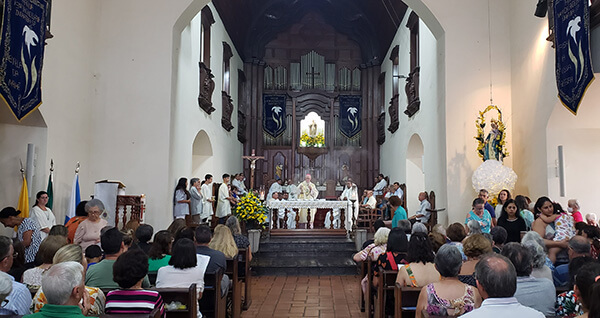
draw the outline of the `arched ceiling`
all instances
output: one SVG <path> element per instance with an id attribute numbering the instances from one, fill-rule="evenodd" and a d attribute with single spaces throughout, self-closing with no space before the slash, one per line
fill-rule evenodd
<path id="1" fill-rule="evenodd" d="M 265 45 L 277 36 L 310 12 L 317 12 L 322 15 L 326 22 L 332 26 L 339 32 L 346 35 L 360 45 L 363 63 L 369 65 L 379 64 L 385 59 L 385 55 L 406 12 L 407 6 L 400 0 L 212 0 L 235 46 L 245 61 L 259 60 L 263 58 Z"/>

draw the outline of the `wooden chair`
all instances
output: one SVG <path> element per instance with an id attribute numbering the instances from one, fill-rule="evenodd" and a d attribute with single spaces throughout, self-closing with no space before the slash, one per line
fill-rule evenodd
<path id="1" fill-rule="evenodd" d="M 217 272 L 207 272 L 204 277 L 205 285 L 202 298 L 199 301 L 199 307 L 204 317 L 211 318 L 209 317 L 218 318 L 226 317 L 226 295 L 222 297 L 221 288 L 221 283 L 224 273 L 220 268 Z"/>
<path id="2" fill-rule="evenodd" d="M 155 286 L 156 285 L 157 273 L 158 272 L 154 272 L 150 273 L 150 271 L 147 275 L 151 286 Z"/>
<path id="3" fill-rule="evenodd" d="M 238 266 L 239 274 L 239 279 L 244 285 L 244 298 L 242 304 L 242 310 L 248 310 L 252 302 L 251 295 L 251 278 L 252 280 L 251 272 L 250 261 L 249 261 L 251 253 L 249 249 L 239 249 L 239 255 L 238 253 L 239 262 Z"/>
<path id="4" fill-rule="evenodd" d="M 172 302 L 179 302 L 186 306 L 186 309 L 168 310 L 167 311 L 165 307 L 167 318 L 193 318 L 197 317 L 198 307 L 198 298 L 197 287 L 195 283 L 193 283 L 187 288 L 154 288 L 153 290 L 158 291 L 161 296 L 166 307 L 166 305 Z"/>
<path id="5" fill-rule="evenodd" d="M 426 210 L 431 213 L 430 216 L 429 221 L 425 224 L 430 232 L 435 225 L 438 224 L 438 212 L 445 211 L 445 208 L 440 209 L 436 209 L 435 195 L 434 191 L 431 191 L 429 195 L 429 199 L 428 200 L 430 204 L 431 208 Z"/>
<path id="6" fill-rule="evenodd" d="M 410 317 L 414 317 L 416 313 L 416 308 L 420 292 L 422 288 L 420 287 L 410 287 L 402 286 L 396 282 L 394 289 L 394 293 L 395 299 L 394 303 L 395 307 L 394 316 L 395 318 Z"/>
<path id="7" fill-rule="evenodd" d="M 232 303 L 232 318 L 240 318 L 242 309 L 241 298 L 241 290 L 242 284 L 239 278 L 239 268 L 238 270 L 239 263 L 239 259 L 237 256 L 232 259 L 227 259 L 227 269 L 225 270 L 225 274 L 228 275 L 232 283 L 228 293 L 227 297 L 231 299 Z"/>
<path id="8" fill-rule="evenodd" d="M 388 298 L 393 299 L 393 295 L 398 271 L 384 270 L 380 266 L 379 271 L 380 274 L 379 279 L 379 284 L 377 287 L 377 293 L 376 298 L 374 303 L 375 305 L 374 318 L 382 318 L 387 317 L 385 309 L 387 304 Z"/>
<path id="9" fill-rule="evenodd" d="M 406 210 L 408 216 L 408 210 L 406 202 L 407 194 L 407 188 L 405 183 L 401 183 L 403 184 L 400 184 L 400 188 L 403 192 L 402 202 L 401 206 Z"/>

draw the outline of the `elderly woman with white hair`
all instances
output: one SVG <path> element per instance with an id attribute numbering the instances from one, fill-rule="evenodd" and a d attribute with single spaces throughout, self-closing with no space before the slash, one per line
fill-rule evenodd
<path id="1" fill-rule="evenodd" d="M 534 269 L 531 275 L 537 278 L 548 277 L 548 270 L 551 274 L 554 270 L 554 266 L 552 262 L 548 256 L 546 247 L 543 238 L 537 232 L 533 231 L 529 231 L 521 238 L 521 244 L 522 244 L 530 249 L 534 256 Z M 538 265 L 536 271 L 536 264 L 543 259 L 544 265 L 547 269 L 543 268 Z M 536 245 L 540 246 L 543 252 L 542 256 L 538 248 L 529 246 Z M 534 253 L 533 249 L 535 248 L 536 250 Z M 552 277 L 552 274 L 549 275 Z"/>
<path id="2" fill-rule="evenodd" d="M 479 222 L 475 220 L 469 220 L 466 225 L 467 227 L 468 232 L 468 236 L 470 236 L 476 234 L 482 234 L 482 230 L 481 226 Z"/>
<path id="3" fill-rule="evenodd" d="M 592 213 L 587 213 L 585 217 L 586 221 L 589 225 L 596 226 L 598 226 L 597 222 L 597 218 L 596 214 Z"/>
<path id="4" fill-rule="evenodd" d="M 374 243 L 370 244 L 364 249 L 360 251 L 353 256 L 353 260 L 357 262 L 366 261 L 370 259 L 374 262 L 376 262 L 379 256 L 385 253 L 387 249 L 388 236 L 391 230 L 386 227 L 382 227 L 377 230 L 374 236 Z M 368 285 L 367 277 L 365 276 L 361 282 L 361 286 L 364 293 L 366 293 Z"/>
<path id="5" fill-rule="evenodd" d="M 104 205 L 100 199 L 92 199 L 85 204 L 85 209 L 88 214 L 88 218 L 79 224 L 75 233 L 74 239 L 74 243 L 80 245 L 84 251 L 89 245 L 100 245 L 100 231 L 108 224 L 106 220 L 101 218 L 101 215 L 105 209 Z"/>
<path id="6" fill-rule="evenodd" d="M 411 235 L 413 235 L 416 233 L 421 233 L 428 234 L 428 230 L 426 226 L 423 223 L 417 222 L 412 227 Z"/>
<path id="7" fill-rule="evenodd" d="M 45 274 L 42 279 L 42 286 L 46 291 L 47 304 L 37 313 L 27 316 L 30 317 L 61 317 L 65 318 L 78 317 L 85 317 L 82 313 L 82 309 L 78 306 L 84 294 L 84 268 L 79 262 L 69 261 L 52 266 Z"/>

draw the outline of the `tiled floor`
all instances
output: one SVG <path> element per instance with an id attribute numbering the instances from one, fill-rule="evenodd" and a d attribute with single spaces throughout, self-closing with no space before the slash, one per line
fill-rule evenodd
<path id="1" fill-rule="evenodd" d="M 261 318 L 276 317 L 319 317 L 323 318 L 344 317 L 366 317 L 365 313 L 360 312 L 359 294 L 360 278 L 356 276 L 263 276 L 253 277 L 252 286 L 252 303 L 250 308 L 242 313 L 242 318 L 257 317 Z"/>

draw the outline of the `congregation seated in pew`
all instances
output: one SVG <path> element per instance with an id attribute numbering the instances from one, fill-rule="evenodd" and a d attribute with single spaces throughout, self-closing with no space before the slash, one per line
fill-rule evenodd
<path id="1" fill-rule="evenodd" d="M 132 249 L 121 254 L 114 263 L 113 268 L 114 275 L 113 278 L 120 288 L 112 291 L 106 295 L 106 303 L 105 312 L 108 314 L 134 314 L 149 313 L 153 311 L 156 307 L 160 308 L 162 318 L 166 316 L 163 300 L 157 291 L 143 289 L 143 282 L 147 280 L 148 268 L 148 258 L 142 250 L 136 249 Z"/>

